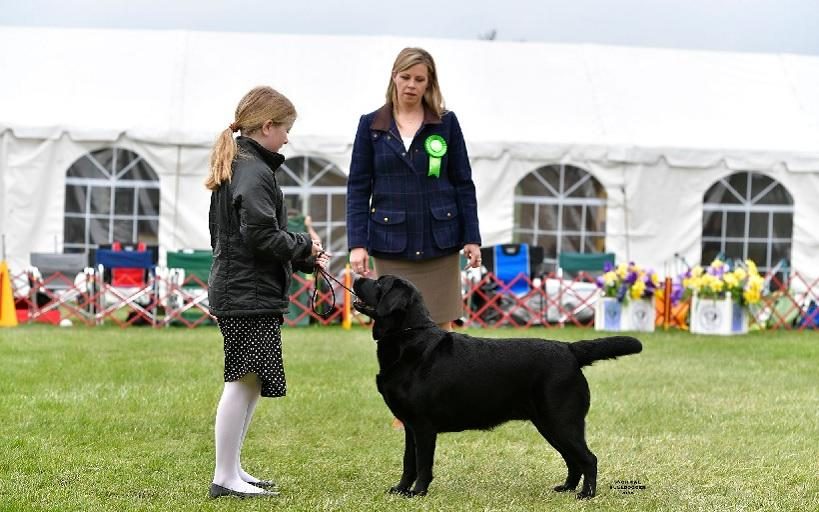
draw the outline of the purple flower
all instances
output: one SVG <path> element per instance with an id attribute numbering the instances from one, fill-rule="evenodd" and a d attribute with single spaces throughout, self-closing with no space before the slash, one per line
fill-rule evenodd
<path id="1" fill-rule="evenodd" d="M 636 282 L 638 275 L 635 271 L 631 271 L 629 272 L 628 272 L 624 281 L 624 282 L 629 284 L 633 284 Z"/>
<path id="2" fill-rule="evenodd" d="M 616 297 L 619 302 L 623 302 L 624 299 L 628 290 L 628 285 L 624 283 L 618 289 Z"/>
<path id="3" fill-rule="evenodd" d="M 682 299 L 684 292 L 684 288 L 680 282 L 674 282 L 672 286 L 672 290 L 671 297 L 672 303 L 675 304 L 679 303 Z"/>
<path id="4" fill-rule="evenodd" d="M 606 261 L 604 264 L 603 270 L 604 272 L 608 272 L 614 270 L 614 266 L 612 262 Z"/>

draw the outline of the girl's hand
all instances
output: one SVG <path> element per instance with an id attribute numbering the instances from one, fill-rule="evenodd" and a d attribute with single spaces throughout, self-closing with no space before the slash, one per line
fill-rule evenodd
<path id="1" fill-rule="evenodd" d="M 332 254 L 323 251 L 318 254 L 316 258 L 316 265 L 323 270 L 327 270 Z"/>
<path id="2" fill-rule="evenodd" d="M 323 251 L 320 241 L 318 240 L 313 239 L 312 241 L 311 256 L 318 257 L 320 253 L 324 252 Z"/>

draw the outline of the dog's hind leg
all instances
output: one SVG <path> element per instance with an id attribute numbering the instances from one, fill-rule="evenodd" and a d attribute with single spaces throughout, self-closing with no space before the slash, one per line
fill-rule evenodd
<path id="1" fill-rule="evenodd" d="M 570 457 L 569 453 L 562 447 L 558 443 L 552 431 L 552 427 L 545 421 L 541 419 L 533 420 L 535 426 L 548 443 L 558 451 L 564 460 L 567 467 L 568 473 L 564 483 L 554 487 L 554 491 L 559 492 L 566 492 L 575 490 L 581 479 L 582 475 L 582 471 L 579 463 Z"/>
<path id="2" fill-rule="evenodd" d="M 583 475 L 583 484 L 581 490 L 576 496 L 579 499 L 585 499 L 592 498 L 596 493 L 597 467 L 597 459 L 587 446 L 584 435 L 584 421 L 580 420 L 563 425 L 557 433 L 556 441 L 559 446 L 565 450 L 569 459 L 577 462 Z"/>
<path id="3" fill-rule="evenodd" d="M 414 434 L 411 428 L 406 424 L 404 425 L 405 437 L 405 446 L 403 458 L 403 470 L 401 479 L 399 483 L 391 488 L 389 492 L 393 494 L 399 494 L 407 496 L 411 495 L 410 489 L 416 479 L 417 474 L 416 455 L 416 448 Z"/>

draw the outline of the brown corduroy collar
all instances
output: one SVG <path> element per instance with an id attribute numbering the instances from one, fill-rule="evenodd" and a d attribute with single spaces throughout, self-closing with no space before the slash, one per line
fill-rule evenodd
<path id="1" fill-rule="evenodd" d="M 392 104 L 388 103 L 379 108 L 376 113 L 370 127 L 372 129 L 387 132 L 391 128 L 393 121 L 393 113 Z M 424 105 L 424 125 L 431 124 L 441 124 L 441 118 Z"/>

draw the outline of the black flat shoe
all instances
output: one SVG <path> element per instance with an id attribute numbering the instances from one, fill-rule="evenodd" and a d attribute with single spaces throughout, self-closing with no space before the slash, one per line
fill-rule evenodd
<path id="1" fill-rule="evenodd" d="M 269 480 L 261 480 L 256 482 L 248 482 L 250 484 L 263 489 L 274 491 L 278 491 L 278 485 L 275 481 Z"/>
<path id="2" fill-rule="evenodd" d="M 209 498 L 215 498 L 227 496 L 237 497 L 242 499 L 247 498 L 253 498 L 271 496 L 277 496 L 279 493 L 265 490 L 258 493 L 249 493 L 232 490 L 222 486 L 212 483 L 209 490 Z"/>

